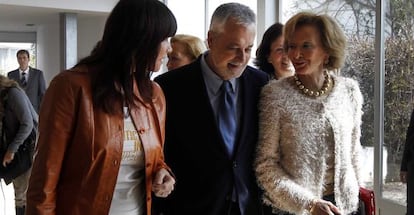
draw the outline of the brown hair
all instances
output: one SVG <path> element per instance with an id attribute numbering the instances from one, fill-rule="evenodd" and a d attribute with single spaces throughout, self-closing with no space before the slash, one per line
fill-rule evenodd
<path id="1" fill-rule="evenodd" d="M 280 37 L 283 36 L 283 24 L 279 23 L 274 23 L 276 24 L 271 25 L 265 32 L 262 38 L 262 40 L 256 51 L 256 59 L 254 60 L 254 64 L 261 70 L 267 73 L 271 76 L 274 76 L 275 72 L 275 70 L 272 64 L 268 62 L 268 58 L 271 53 L 271 47 L 272 43 Z"/>
<path id="2" fill-rule="evenodd" d="M 30 55 L 28 51 L 24 49 L 20 49 L 22 50 L 18 50 L 16 54 L 16 58 L 17 57 L 21 54 L 26 54 L 29 59 L 30 59 Z"/>
<path id="3" fill-rule="evenodd" d="M 152 102 L 152 83 L 150 79 L 152 71 L 149 71 L 156 63 L 157 56 L 162 42 L 175 34 L 177 27 L 176 19 L 173 14 L 164 3 L 157 0 L 119 0 L 107 19 L 102 39 L 96 45 L 89 56 L 81 60 L 76 66 L 84 66 L 96 68 L 92 82 L 93 99 L 94 103 L 97 107 L 102 107 L 105 112 L 110 113 L 115 113 L 119 112 L 113 104 L 123 98 L 128 106 L 134 106 L 134 102 L 136 98 L 133 92 L 133 82 L 136 81 L 139 92 L 144 101 L 148 103 Z"/>

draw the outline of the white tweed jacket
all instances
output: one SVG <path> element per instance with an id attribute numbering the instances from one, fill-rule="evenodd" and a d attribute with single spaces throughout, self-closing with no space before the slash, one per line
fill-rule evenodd
<path id="1" fill-rule="evenodd" d="M 322 197 L 325 183 L 324 179 L 326 172 L 327 145 L 325 136 L 329 131 L 334 141 L 334 193 L 337 207 L 341 210 L 342 214 L 347 214 L 357 210 L 359 188 L 362 184 L 360 174 L 359 161 L 360 147 L 360 130 L 363 99 L 357 82 L 348 78 L 332 75 L 334 82 L 333 90 L 327 95 L 315 98 L 311 98 L 301 93 L 294 84 L 293 77 L 271 81 L 262 90 L 259 108 L 260 112 L 259 125 L 259 139 L 255 169 L 258 181 L 264 192 L 263 201 L 276 210 L 281 210 L 296 214 L 308 214 L 306 208 L 313 199 Z"/>

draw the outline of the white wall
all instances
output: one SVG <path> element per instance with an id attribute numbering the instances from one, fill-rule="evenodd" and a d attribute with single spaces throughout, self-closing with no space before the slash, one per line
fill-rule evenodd
<path id="1" fill-rule="evenodd" d="M 49 83 L 52 78 L 59 72 L 60 65 L 59 40 L 59 18 L 57 14 L 56 16 L 50 24 L 43 25 L 37 27 L 37 68 L 43 71 L 45 75 L 46 82 Z"/>
<path id="2" fill-rule="evenodd" d="M 44 71 L 46 82 L 49 83 L 52 78 L 60 72 L 60 44 L 61 42 L 59 38 L 59 14 L 57 14 L 47 24 L 39 25 L 33 30 L 37 35 L 37 68 Z M 78 20 L 78 59 L 82 58 L 88 55 L 96 43 L 101 38 L 106 19 L 103 15 L 98 17 L 80 18 Z"/>
<path id="3" fill-rule="evenodd" d="M 0 4 L 10 5 L 27 6 L 31 7 L 50 8 L 55 8 L 69 10 L 91 11 L 98 12 L 107 12 L 111 11 L 114 6 L 119 0 L 86 0 L 88 1 L 82 0 L 0 0 Z"/>
<path id="4" fill-rule="evenodd" d="M 95 45 L 97 41 L 101 39 L 106 20 L 106 17 L 94 17 L 90 18 L 79 18 L 78 21 L 78 59 L 84 58 L 84 57 L 88 56 Z"/>

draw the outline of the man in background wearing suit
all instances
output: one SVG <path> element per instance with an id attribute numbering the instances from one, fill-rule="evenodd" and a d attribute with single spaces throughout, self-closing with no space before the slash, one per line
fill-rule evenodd
<path id="1" fill-rule="evenodd" d="M 241 4 L 235 3 L 228 3 L 218 7 L 213 14 L 207 40 L 209 49 L 194 62 L 159 76 L 155 79 L 161 86 L 165 94 L 167 106 L 166 119 L 165 158 L 176 177 L 176 187 L 172 193 L 161 206 L 155 206 L 166 215 L 183 215 L 187 214 L 210 215 L 258 215 L 263 214 L 258 185 L 257 187 L 252 164 L 258 135 L 258 113 L 257 106 L 260 90 L 268 81 L 267 74 L 246 65 L 250 58 L 256 32 L 256 20 L 254 12 L 249 8 Z"/>
<path id="2" fill-rule="evenodd" d="M 40 104 L 46 89 L 46 85 L 44 76 L 42 71 L 31 67 L 29 67 L 30 55 L 27 50 L 19 50 L 16 55 L 19 64 L 19 68 L 8 73 L 8 78 L 12 79 L 18 82 L 25 91 L 29 99 L 37 113 L 39 113 Z"/>

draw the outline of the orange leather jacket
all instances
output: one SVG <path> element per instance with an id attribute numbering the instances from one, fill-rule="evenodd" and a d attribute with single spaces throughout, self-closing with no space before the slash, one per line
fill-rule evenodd
<path id="1" fill-rule="evenodd" d="M 65 71 L 57 75 L 50 84 L 44 97 L 40 112 L 39 129 L 40 134 L 28 189 L 26 215 L 108 215 L 120 165 L 124 138 L 122 114 L 110 115 L 94 107 L 92 100 L 91 81 L 91 73 L 85 68 L 75 68 L 74 71 Z M 162 168 L 169 170 L 164 161 L 163 151 L 165 114 L 165 97 L 160 87 L 153 81 L 153 104 L 146 104 L 141 98 L 136 86 L 134 86 L 135 94 L 138 98 L 136 102 L 136 108 L 131 108 L 130 113 L 144 148 L 146 167 L 145 173 L 146 181 L 146 204 L 147 215 L 151 215 L 151 189 L 153 177 L 158 170 Z M 122 103 L 116 104 L 122 110 Z"/>

